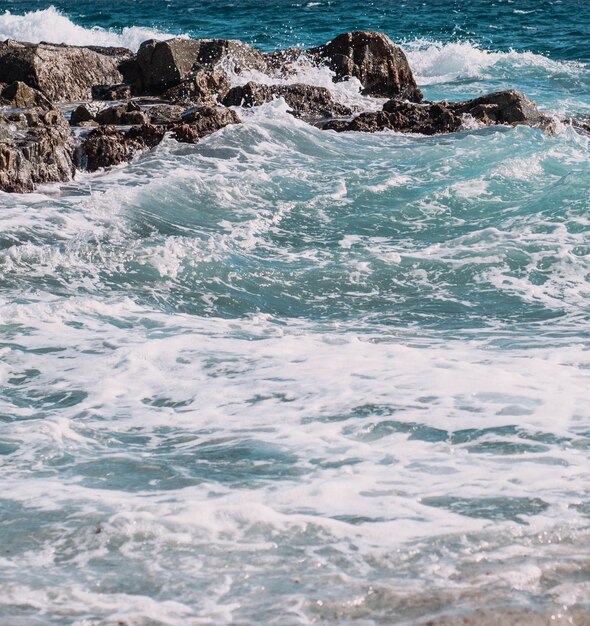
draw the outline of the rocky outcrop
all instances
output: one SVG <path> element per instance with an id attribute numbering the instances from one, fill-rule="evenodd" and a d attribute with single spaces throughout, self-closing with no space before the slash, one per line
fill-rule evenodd
<path id="1" fill-rule="evenodd" d="M 123 78 L 117 68 L 122 59 L 132 54 L 128 51 L 123 54 L 105 54 L 88 48 L 49 44 L 27 44 L 8 40 L 0 45 L 0 82 L 12 83 L 16 81 L 20 81 L 40 91 L 52 102 L 73 102 L 91 98 L 92 85 L 120 83 Z"/>
<path id="2" fill-rule="evenodd" d="M 169 89 L 163 93 L 162 97 L 167 100 L 175 103 L 184 102 L 186 103 L 191 102 L 201 104 L 215 104 L 217 100 L 223 98 L 228 92 L 230 88 L 230 81 L 226 72 L 221 69 L 214 69 L 208 70 L 201 68 L 191 72 L 190 76 L 177 85 Z"/>
<path id="3" fill-rule="evenodd" d="M 534 103 L 523 94 L 514 90 L 508 90 L 492 93 L 466 102 L 454 103 L 446 103 L 446 105 L 454 114 L 463 116 L 468 115 L 486 125 L 493 125 L 497 124 L 514 125 L 524 124 L 530 126 L 550 130 L 554 127 L 554 120 L 540 112 Z"/>
<path id="4" fill-rule="evenodd" d="M 347 116 L 352 114 L 352 110 L 348 107 L 334 101 L 329 90 L 323 87 L 300 84 L 278 85 L 267 85 L 253 82 L 249 82 L 245 85 L 232 88 L 222 102 L 227 106 L 242 106 L 247 108 L 261 105 L 278 97 L 283 97 L 296 117 L 326 117 Z"/>
<path id="5" fill-rule="evenodd" d="M 464 102 L 454 103 L 445 102 L 435 103 L 411 103 L 393 99 L 386 102 L 381 112 L 364 112 L 349 122 L 336 120 L 325 123 L 319 127 L 327 130 L 344 131 L 374 132 L 386 129 L 404 133 L 415 133 L 429 135 L 453 132 L 458 130 L 465 124 L 467 115 L 484 125 L 517 125 L 522 124 L 552 132 L 554 128 L 554 121 L 540 112 L 534 103 L 521 93 L 514 91 L 502 91 Z"/>
<path id="6" fill-rule="evenodd" d="M 79 168 L 92 172 L 98 169 L 120 164 L 131 160 L 136 154 L 159 144 L 165 135 L 165 128 L 149 125 L 142 125 L 133 127 L 127 131 L 118 130 L 112 126 L 102 126 L 91 131 L 78 148 L 76 152 L 76 163 Z"/>
<path id="7" fill-rule="evenodd" d="M 0 91 L 0 106 L 14 108 L 28 109 L 39 108 L 47 111 L 54 109 L 53 105 L 42 93 L 20 81 L 17 81 L 5 87 Z"/>
<path id="8" fill-rule="evenodd" d="M 223 88 L 225 84 L 220 74 L 207 76 L 203 72 L 214 72 L 220 62 L 227 59 L 228 64 L 238 73 L 248 69 L 267 71 L 267 63 L 261 52 L 239 41 L 216 39 L 194 39 L 176 38 L 165 41 L 150 40 L 143 43 L 139 50 L 135 61 L 122 64 L 121 68 L 126 82 L 133 85 L 136 93 L 159 94 L 184 82 L 184 89 L 194 89 L 197 93 L 204 88 L 208 93 L 212 89 L 206 85 L 212 82 L 214 90 L 219 82 Z"/>
<path id="9" fill-rule="evenodd" d="M 25 113 L 0 114 L 0 190 L 12 192 L 25 192 L 34 190 L 37 184 L 66 181 L 74 175 L 73 153 L 68 123 L 59 111 L 51 111 L 29 111 Z"/>
<path id="10" fill-rule="evenodd" d="M 197 143 L 200 139 L 213 133 L 229 125 L 238 124 L 242 121 L 233 110 L 220 107 L 203 107 L 193 109 L 188 111 L 182 116 L 181 123 L 171 127 L 172 135 L 177 141 L 185 143 Z"/>
<path id="11" fill-rule="evenodd" d="M 413 102 L 421 102 L 422 94 L 416 83 L 406 57 L 402 50 L 397 46 L 383 33 L 367 31 L 345 32 L 324 45 L 310 49 L 309 53 L 321 59 L 334 71 L 336 80 L 340 81 L 350 77 L 357 77 L 363 86 L 363 93 L 372 96 L 406 99 Z"/>

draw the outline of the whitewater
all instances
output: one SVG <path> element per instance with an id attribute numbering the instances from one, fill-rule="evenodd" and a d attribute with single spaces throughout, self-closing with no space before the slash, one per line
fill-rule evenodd
<path id="1" fill-rule="evenodd" d="M 402 46 L 426 98 L 458 100 L 505 88 L 519 88 L 562 123 L 555 137 L 529 127 L 474 128 L 443 136 L 324 132 L 291 116 L 282 98 L 241 114 L 244 124 L 229 126 L 192 146 L 168 140 L 127 164 L 25 194 L 0 194 L 0 625 L 131 626 L 225 624 L 425 624 L 443 614 L 459 619 L 480 608 L 497 612 L 497 625 L 507 607 L 540 616 L 539 624 L 584 624 L 590 610 L 590 414 L 587 397 L 590 386 L 590 158 L 588 137 L 566 122 L 590 114 L 589 7 L 574 0 L 457 3 L 447 0 L 369 8 L 362 2 L 171 2 L 64 2 L 51 8 L 20 0 L 2 6 L 0 39 L 136 48 L 147 38 L 234 36 L 261 48 L 316 45 L 347 29 L 381 29 Z M 334 84 L 329 71 L 302 64 L 291 80 L 327 86 L 340 102 L 378 109 L 383 102 L 360 95 L 358 81 Z M 259 76 L 232 76 L 235 84 Z"/>

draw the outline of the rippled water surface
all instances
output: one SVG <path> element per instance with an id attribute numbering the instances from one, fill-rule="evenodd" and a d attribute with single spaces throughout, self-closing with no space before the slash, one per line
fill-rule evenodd
<path id="1" fill-rule="evenodd" d="M 280 100 L 242 114 L 244 124 L 227 128 L 192 147 L 167 140 L 132 163 L 25 195 L 0 195 L 0 623 L 9 625 L 386 624 L 420 624 L 442 613 L 462 614 L 480 606 L 514 606 L 545 613 L 564 625 L 578 608 L 590 608 L 589 323 L 590 282 L 590 160 L 587 137 L 564 124 L 556 137 L 526 127 L 476 129 L 439 137 L 327 133 L 294 119 Z M 429 98 L 459 99 L 510 86 L 525 90 L 549 115 L 583 117 L 590 109 L 589 5 L 579 2 L 315 2 L 76 2 L 64 1 L 52 7 L 15 0 L 0 17 L 0 38 L 137 46 L 144 38 L 174 34 L 237 37 L 263 48 L 323 42 L 345 29 L 382 29 L 403 45 L 422 89 Z M 336 98 L 377 108 L 351 83 L 332 86 Z M 329 73 L 303 68 L 297 79 L 331 86 Z"/>

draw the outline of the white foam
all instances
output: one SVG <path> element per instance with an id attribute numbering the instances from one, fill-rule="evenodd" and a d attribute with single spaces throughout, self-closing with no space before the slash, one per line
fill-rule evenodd
<path id="1" fill-rule="evenodd" d="M 90 45 L 125 47 L 136 51 L 142 42 L 149 39 L 166 39 L 176 36 L 153 29 L 141 27 L 125 27 L 121 31 L 109 30 L 98 27 L 86 28 L 78 25 L 62 14 L 55 7 L 51 6 L 46 9 L 28 12 L 22 15 L 17 15 L 6 10 L 0 17 L 0 40 L 11 39 L 33 43 L 46 42 L 85 46 Z"/>
<path id="2" fill-rule="evenodd" d="M 584 68 L 583 64 L 574 62 L 560 62 L 532 52 L 518 52 L 513 50 L 506 52 L 497 52 L 484 49 L 469 41 L 444 42 L 419 39 L 402 45 L 418 83 L 424 85 L 450 82 L 459 79 L 487 79 L 505 76 L 514 76 L 519 73 L 541 73 L 548 76 L 561 75 L 570 75 L 577 76 Z"/>

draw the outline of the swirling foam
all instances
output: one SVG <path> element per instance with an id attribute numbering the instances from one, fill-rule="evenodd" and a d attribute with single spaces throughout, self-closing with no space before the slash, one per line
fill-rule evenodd
<path id="1" fill-rule="evenodd" d="M 27 12 L 23 15 L 16 15 L 6 10 L 0 17 L 0 40 L 11 39 L 36 43 L 43 41 L 73 45 L 86 45 L 119 46 L 137 50 L 142 42 L 148 39 L 166 39 L 175 35 L 148 28 L 136 27 L 125 27 L 120 32 L 113 30 L 108 30 L 98 27 L 86 28 L 78 25 L 62 14 L 55 7 L 51 6 L 43 10 Z"/>

